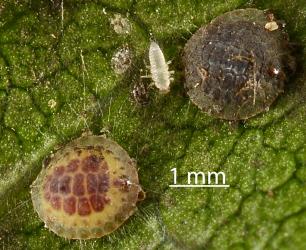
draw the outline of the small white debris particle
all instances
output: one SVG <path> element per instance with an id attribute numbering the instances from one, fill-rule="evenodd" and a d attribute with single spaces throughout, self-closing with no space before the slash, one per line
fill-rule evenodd
<path id="1" fill-rule="evenodd" d="M 285 28 L 286 27 L 286 23 L 285 22 L 281 22 L 282 28 Z"/>
<path id="2" fill-rule="evenodd" d="M 277 75 L 279 74 L 280 70 L 275 68 L 274 67 L 273 72 L 276 76 Z"/>
<path id="3" fill-rule="evenodd" d="M 111 24 L 113 27 L 114 31 L 118 34 L 126 34 L 130 33 L 131 27 L 128 19 L 121 16 L 121 14 L 116 14 L 113 16 L 115 17 L 110 19 Z"/>
<path id="4" fill-rule="evenodd" d="M 277 23 L 274 21 L 270 21 L 272 22 L 267 22 L 265 25 L 265 29 L 270 30 L 268 31 L 273 31 L 278 29 L 279 28 Z"/>
<path id="5" fill-rule="evenodd" d="M 198 84 L 197 82 L 193 88 L 197 88 L 200 84 L 199 81 Z"/>
<path id="6" fill-rule="evenodd" d="M 125 73 L 130 66 L 132 61 L 131 58 L 132 57 L 130 49 L 126 46 L 124 46 L 115 52 L 111 60 L 111 64 L 113 69 L 117 74 L 121 74 Z"/>
<path id="7" fill-rule="evenodd" d="M 54 99 L 50 99 L 48 102 L 48 106 L 52 109 L 54 109 L 56 107 L 57 103 Z"/>

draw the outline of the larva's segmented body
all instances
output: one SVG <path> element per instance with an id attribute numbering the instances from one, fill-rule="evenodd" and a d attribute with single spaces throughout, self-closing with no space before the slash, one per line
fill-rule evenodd
<path id="1" fill-rule="evenodd" d="M 168 64 L 166 61 L 162 51 L 157 43 L 152 41 L 150 45 L 149 54 L 150 67 L 151 75 L 155 85 L 161 92 L 165 93 L 169 92 L 170 88 L 170 81 L 172 80 L 171 75 L 171 73 L 168 68 Z"/>

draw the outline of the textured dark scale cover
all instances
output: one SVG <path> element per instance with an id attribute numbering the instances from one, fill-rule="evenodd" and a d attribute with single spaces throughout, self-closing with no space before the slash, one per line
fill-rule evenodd
<path id="1" fill-rule="evenodd" d="M 233 120 L 246 119 L 268 109 L 272 103 L 283 90 L 289 65 L 293 65 L 291 56 L 288 49 L 288 41 L 287 36 L 282 29 L 281 23 L 278 23 L 278 29 L 271 31 L 264 27 L 269 22 L 274 21 L 273 15 L 257 9 L 245 9 L 232 11 L 216 18 L 209 24 L 199 29 L 191 38 L 187 43 L 184 50 L 184 58 L 186 82 L 185 86 L 192 101 L 201 109 L 219 118 Z"/>

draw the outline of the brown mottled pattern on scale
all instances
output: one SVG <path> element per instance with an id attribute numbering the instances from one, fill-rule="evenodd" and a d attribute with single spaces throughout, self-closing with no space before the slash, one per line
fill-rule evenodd
<path id="1" fill-rule="evenodd" d="M 99 166 L 102 160 L 102 159 L 95 155 L 91 155 L 82 160 L 82 169 L 85 173 L 92 172 L 97 172 L 99 170 Z"/>
<path id="2" fill-rule="evenodd" d="M 71 196 L 65 199 L 64 200 L 63 207 L 65 212 L 69 214 L 70 215 L 74 214 L 76 211 L 76 198 L 73 196 Z"/>
<path id="3" fill-rule="evenodd" d="M 51 182 L 50 183 L 50 192 L 52 193 L 56 193 L 58 192 L 59 180 L 58 178 L 52 178 Z"/>
<path id="4" fill-rule="evenodd" d="M 98 175 L 98 191 L 101 193 L 107 192 L 109 188 L 109 175 L 107 174 L 103 174 L 101 175 L 102 174 Z"/>
<path id="5" fill-rule="evenodd" d="M 110 184 L 109 169 L 108 165 L 104 158 L 96 155 L 89 155 L 82 160 L 76 159 L 71 160 L 65 167 L 61 165 L 56 167 L 52 175 L 47 176 L 44 186 L 45 199 L 48 200 L 53 208 L 58 210 L 62 208 L 69 216 L 77 213 L 81 216 L 87 216 L 93 211 L 100 212 L 104 209 L 105 205 L 110 202 L 110 198 L 106 196 Z"/>
<path id="6" fill-rule="evenodd" d="M 61 209 L 61 198 L 57 195 L 55 195 L 51 197 L 50 202 L 52 207 L 57 210 Z"/>
<path id="7" fill-rule="evenodd" d="M 77 196 L 81 196 L 85 194 L 84 179 L 84 175 L 79 173 L 74 176 L 73 185 L 73 194 Z"/>
<path id="8" fill-rule="evenodd" d="M 71 177 L 66 175 L 67 176 L 64 176 L 60 179 L 59 184 L 59 192 L 63 194 L 69 194 L 71 191 L 70 182 L 71 184 Z"/>
<path id="9" fill-rule="evenodd" d="M 67 166 L 66 169 L 67 172 L 73 172 L 77 171 L 80 161 L 77 159 L 73 160 L 71 160 Z"/>
<path id="10" fill-rule="evenodd" d="M 97 194 L 95 194 L 90 196 L 90 202 L 93 208 L 96 212 L 99 212 L 103 210 L 105 204 L 109 202 L 107 201 L 109 200 L 105 199 L 105 196 Z"/>
<path id="11" fill-rule="evenodd" d="M 88 199 L 86 197 L 82 197 L 78 199 L 78 214 L 81 216 L 85 216 L 90 214 L 91 213 L 91 209 Z"/>
<path id="12" fill-rule="evenodd" d="M 90 194 L 99 192 L 98 191 L 98 179 L 96 174 L 89 173 L 87 176 L 87 192 Z"/>

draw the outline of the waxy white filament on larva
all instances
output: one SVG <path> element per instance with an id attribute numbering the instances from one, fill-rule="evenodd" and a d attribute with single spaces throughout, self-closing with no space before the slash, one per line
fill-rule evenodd
<path id="1" fill-rule="evenodd" d="M 155 85 L 161 92 L 165 93 L 169 92 L 170 88 L 171 74 L 171 72 L 169 72 L 168 65 L 166 61 L 162 51 L 157 43 L 152 41 L 150 45 L 149 54 L 151 76 Z"/>

